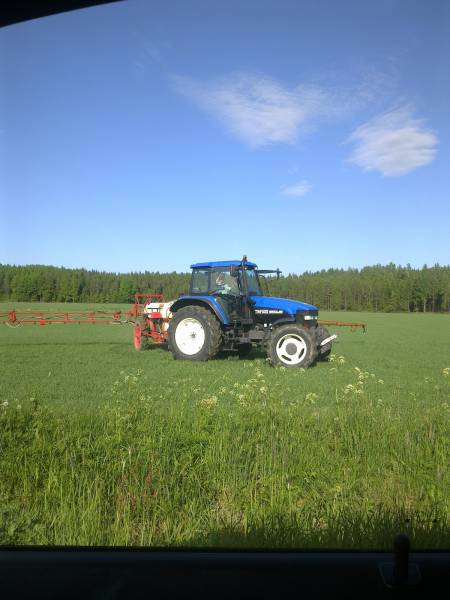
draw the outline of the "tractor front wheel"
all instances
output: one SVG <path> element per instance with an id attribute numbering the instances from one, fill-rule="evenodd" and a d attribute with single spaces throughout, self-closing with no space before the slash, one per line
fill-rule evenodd
<path id="1" fill-rule="evenodd" d="M 222 339 L 222 335 L 219 322 L 215 316 L 207 309 L 200 306 L 187 306 L 177 311 L 170 322 L 168 333 L 168 340 L 169 348 L 175 358 L 183 360 L 204 361 L 211 359 L 218 353 Z"/>
<path id="2" fill-rule="evenodd" d="M 267 352 L 270 362 L 275 366 L 283 366 L 291 368 L 307 368 L 315 361 L 317 352 L 315 342 L 309 332 L 296 324 L 290 325 L 281 326 L 273 331 L 267 346 Z"/>

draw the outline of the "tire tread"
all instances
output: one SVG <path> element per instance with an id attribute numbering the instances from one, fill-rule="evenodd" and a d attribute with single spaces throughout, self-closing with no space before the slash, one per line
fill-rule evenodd
<path id="1" fill-rule="evenodd" d="M 217 355 L 220 349 L 222 341 L 222 333 L 219 321 L 211 311 L 200 306 L 193 305 L 182 308 L 176 312 L 169 325 L 168 342 L 168 347 L 175 359 L 185 360 L 202 361 L 206 361 Z M 205 343 L 202 349 L 195 355 L 187 355 L 180 351 L 175 342 L 175 329 L 178 323 L 186 318 L 195 318 L 200 321 L 205 330 Z"/>

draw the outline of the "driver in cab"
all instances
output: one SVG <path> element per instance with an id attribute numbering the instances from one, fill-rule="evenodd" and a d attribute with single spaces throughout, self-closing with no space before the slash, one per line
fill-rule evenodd
<path id="1" fill-rule="evenodd" d="M 232 277 L 231 275 L 227 273 L 222 272 L 217 275 L 216 281 L 217 289 L 216 291 L 221 294 L 235 295 L 239 295 L 239 290 L 236 278 Z"/>

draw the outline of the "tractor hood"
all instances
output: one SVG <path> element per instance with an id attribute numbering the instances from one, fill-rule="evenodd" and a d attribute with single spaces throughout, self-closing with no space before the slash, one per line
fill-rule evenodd
<path id="1" fill-rule="evenodd" d="M 303 302 L 282 298 L 262 296 L 250 296 L 251 300 L 255 302 L 253 309 L 265 309 L 280 310 L 294 316 L 299 310 L 304 311 L 318 311 L 317 307 Z"/>

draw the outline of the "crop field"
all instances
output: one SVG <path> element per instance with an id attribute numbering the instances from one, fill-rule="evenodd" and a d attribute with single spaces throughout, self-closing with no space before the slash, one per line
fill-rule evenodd
<path id="1" fill-rule="evenodd" d="M 208 363 L 176 362 L 163 346 L 153 346 L 141 353 L 133 349 L 131 325 L 77 325 L 23 326 L 14 330 L 0 325 L 0 544 L 273 548 L 390 549 L 394 535 L 402 530 L 411 536 L 413 549 L 450 548 L 450 315 L 427 314 L 320 313 L 323 318 L 365 321 L 368 325 L 367 334 L 342 328 L 333 329 L 339 336 L 330 361 L 302 371 L 271 367 L 263 355 L 254 352 L 245 360 L 223 355 Z M 16 309 L 68 309 L 69 305 L 15 304 Z M 70 309 L 89 309 L 101 306 L 70 305 Z M 0 312 L 13 305 L 2 303 Z"/>

